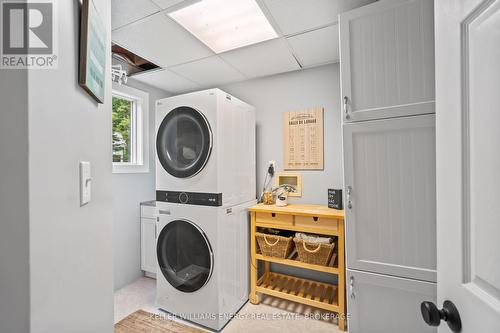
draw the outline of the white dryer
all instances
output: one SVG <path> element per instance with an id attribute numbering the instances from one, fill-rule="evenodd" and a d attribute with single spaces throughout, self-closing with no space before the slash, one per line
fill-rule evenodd
<path id="1" fill-rule="evenodd" d="M 248 208 L 256 202 L 252 201 L 235 206 L 224 207 L 197 206 L 158 202 L 157 206 L 160 218 L 158 226 L 157 249 L 158 268 L 157 275 L 157 304 L 159 308 L 182 318 L 217 331 L 221 330 L 246 302 L 249 294 L 249 235 Z"/>
<path id="2" fill-rule="evenodd" d="M 203 203 L 210 203 L 214 206 L 231 205 L 255 199 L 256 195 L 255 142 L 255 112 L 254 107 L 218 89 L 211 89 L 172 97 L 157 101 L 156 120 L 156 179 L 157 201 L 164 201 L 196 204 Z"/>

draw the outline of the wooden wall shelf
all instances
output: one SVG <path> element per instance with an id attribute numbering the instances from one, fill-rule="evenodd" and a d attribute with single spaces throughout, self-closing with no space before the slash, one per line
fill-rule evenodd
<path id="1" fill-rule="evenodd" d="M 345 273 L 344 234 L 344 211 L 331 209 L 325 206 L 313 205 L 290 205 L 283 207 L 260 204 L 250 208 L 251 216 L 251 286 L 250 303 L 259 304 L 259 293 L 281 298 L 338 313 L 338 325 L 340 330 L 346 330 Z M 295 251 L 286 259 L 265 256 L 258 251 L 255 235 L 256 230 L 263 227 L 318 234 L 331 236 L 335 236 L 337 240 L 337 246 L 328 266 L 315 265 L 302 262 L 298 259 Z M 314 281 L 277 273 L 270 271 L 270 263 L 275 263 L 337 275 L 338 285 Z M 259 278 L 258 261 L 262 261 L 264 265 L 264 272 Z"/>

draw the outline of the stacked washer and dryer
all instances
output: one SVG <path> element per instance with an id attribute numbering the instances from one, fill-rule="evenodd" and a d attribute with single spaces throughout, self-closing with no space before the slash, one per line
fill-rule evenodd
<path id="1" fill-rule="evenodd" d="M 216 88 L 203 91 L 162 99 L 157 102 L 156 121 L 156 191 L 157 209 L 159 216 L 157 242 L 158 271 L 157 276 L 157 304 L 162 310 L 217 331 L 221 330 L 230 319 L 247 302 L 249 291 L 249 228 L 247 208 L 255 204 L 256 193 L 255 136 L 255 108 Z"/>

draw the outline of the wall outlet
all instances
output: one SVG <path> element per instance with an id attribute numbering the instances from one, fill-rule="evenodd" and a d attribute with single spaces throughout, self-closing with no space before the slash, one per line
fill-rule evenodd
<path id="1" fill-rule="evenodd" d="M 269 167 L 271 164 L 276 172 L 276 161 L 272 160 L 270 160 L 268 164 Z"/>

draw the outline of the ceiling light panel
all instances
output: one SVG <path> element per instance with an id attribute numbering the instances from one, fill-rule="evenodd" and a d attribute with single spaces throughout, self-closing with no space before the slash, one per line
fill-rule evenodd
<path id="1" fill-rule="evenodd" d="M 277 34 L 258 5 L 255 0 L 201 0 L 191 5 L 172 12 L 168 14 L 171 18 L 181 25 L 209 47 L 215 52 L 219 53 L 249 45 L 276 38 Z"/>

